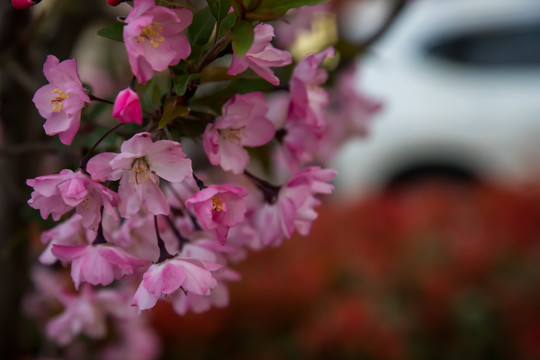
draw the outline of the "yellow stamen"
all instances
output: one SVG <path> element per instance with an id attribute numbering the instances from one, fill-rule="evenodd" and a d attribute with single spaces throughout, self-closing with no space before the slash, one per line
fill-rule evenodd
<path id="1" fill-rule="evenodd" d="M 137 38 L 137 42 L 144 42 L 145 40 L 149 40 L 150 44 L 155 48 L 159 47 L 159 43 L 164 42 L 164 37 L 160 35 L 163 31 L 163 27 L 158 24 L 160 23 L 152 23 L 142 29 L 141 34 Z"/>
<path id="2" fill-rule="evenodd" d="M 131 180 L 128 182 L 131 184 L 144 185 L 148 185 L 150 181 L 154 181 L 153 177 L 155 177 L 155 172 L 150 170 L 147 165 L 143 158 L 138 158 L 134 163 L 129 172 L 133 174 L 134 182 Z"/>
<path id="3" fill-rule="evenodd" d="M 212 199 L 212 203 L 213 207 L 212 210 L 219 212 L 223 211 L 223 201 L 222 199 L 215 196 L 213 196 Z"/>
<path id="4" fill-rule="evenodd" d="M 70 96 L 71 96 L 71 93 L 66 93 L 62 90 L 58 88 L 55 88 L 52 92 L 55 96 L 49 103 L 53 105 L 52 108 L 54 112 L 61 112 L 63 109 L 63 104 L 64 100 Z"/>
<path id="5" fill-rule="evenodd" d="M 245 127 L 242 127 L 238 129 L 231 128 L 227 128 L 220 131 L 220 134 L 230 142 L 233 143 L 237 144 L 241 144 L 242 138 L 244 138 L 248 135 L 246 135 Z"/>

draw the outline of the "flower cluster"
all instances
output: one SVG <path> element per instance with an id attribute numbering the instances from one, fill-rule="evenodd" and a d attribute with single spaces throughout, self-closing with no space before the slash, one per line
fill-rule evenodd
<path id="1" fill-rule="evenodd" d="M 159 300 L 171 302 L 177 313 L 200 312 L 229 304 L 227 284 L 241 278 L 230 266 L 245 257 L 247 251 L 276 246 L 296 232 L 307 236 L 317 215 L 315 209 L 321 202 L 318 196 L 332 193 L 336 171 L 321 167 L 327 159 L 320 152 L 332 153 L 346 136 L 333 130 L 329 122 L 332 112 L 330 95 L 324 87 L 329 73 L 323 68 L 323 61 L 336 53 L 332 47 L 306 57 L 293 65 L 290 52 L 273 47 L 274 27 L 267 22 L 255 23 L 235 2 L 228 13 L 216 10 L 220 2 L 208 1 L 209 6 L 194 15 L 189 8 L 157 5 L 153 0 L 135 0 L 123 23 L 123 40 L 133 78 L 116 96 L 111 114 L 119 122 L 97 141 L 82 159 L 78 170 L 64 169 L 57 174 L 41 176 L 26 182 L 34 190 L 28 205 L 41 211 L 41 217 L 64 221 L 40 236 L 47 246 L 39 260 L 44 264 L 60 263 L 71 268 L 71 276 L 76 289 L 81 289 L 81 299 L 63 296 L 66 313 L 49 324 L 49 334 L 63 345 L 81 332 L 93 338 L 102 336 L 103 296 L 91 287 L 111 285 L 108 290 L 131 294 L 125 304 L 135 306 L 141 311 L 154 307 Z M 78 76 L 76 59 L 61 61 L 50 54 L 43 67 L 48 83 L 35 93 L 34 102 L 45 122 L 44 129 L 49 136 L 58 134 L 62 143 L 70 146 L 77 135 L 83 108 L 92 101 L 112 102 L 98 98 L 84 88 Z M 272 92 L 248 87 L 230 92 L 224 99 L 217 86 L 198 91 L 203 83 L 248 81 L 256 76 L 275 86 L 280 85 L 280 79 L 271 68 L 290 66 L 292 75 L 288 81 L 281 81 L 280 91 Z M 170 73 L 168 91 L 152 96 L 162 76 L 155 75 L 166 70 Z M 77 315 L 81 306 L 93 308 L 98 325 Z M 202 15 L 213 16 L 213 28 L 194 22 Z M 116 134 L 118 141 L 99 145 L 122 125 L 131 123 Z M 231 61 L 225 72 L 213 63 Z M 69 327 L 69 320 L 83 324 L 76 331 Z M 347 88 L 348 103 L 356 100 Z M 108 1 L 117 6 L 121 1 Z"/>

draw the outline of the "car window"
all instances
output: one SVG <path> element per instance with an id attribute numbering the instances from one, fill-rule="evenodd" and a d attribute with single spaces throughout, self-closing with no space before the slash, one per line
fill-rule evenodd
<path id="1" fill-rule="evenodd" d="M 428 55 L 459 63 L 466 65 L 477 66 L 504 67 L 540 67 L 540 24 L 528 24 L 510 28 L 486 30 L 460 34 L 455 36 L 437 39 L 428 44 L 426 48 Z"/>

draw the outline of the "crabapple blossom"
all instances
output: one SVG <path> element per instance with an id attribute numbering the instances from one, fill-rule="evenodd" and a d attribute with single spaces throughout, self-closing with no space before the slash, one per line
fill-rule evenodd
<path id="1" fill-rule="evenodd" d="M 290 238 L 296 228 L 302 236 L 308 234 L 312 223 L 318 215 L 313 211 L 313 207 L 318 206 L 321 202 L 313 196 L 316 194 L 330 194 L 333 190 L 333 186 L 327 183 L 336 176 L 335 170 L 329 169 L 322 169 L 319 167 L 309 167 L 294 174 L 285 185 L 280 188 L 274 203 L 266 203 L 255 215 L 255 223 L 261 237 L 261 242 L 267 246 L 275 246 L 279 245 L 284 237 Z"/>
<path id="2" fill-rule="evenodd" d="M 94 291 L 91 286 L 87 285 L 82 287 L 78 295 L 71 294 L 66 291 L 61 292 L 58 297 L 60 301 L 65 307 L 64 312 L 49 321 L 46 328 L 47 335 L 61 345 L 65 345 L 71 342 L 76 335 L 83 334 L 93 339 L 102 338 L 106 335 L 107 328 L 106 325 L 107 315 L 122 315 L 125 311 L 125 306 L 121 294 L 115 291 L 107 290 Z"/>
<path id="3" fill-rule="evenodd" d="M 133 126 L 113 127 L 101 136 L 100 132 L 108 121 L 98 107 L 86 114 L 83 130 L 87 137 L 70 154 L 89 149 L 81 161 L 79 170 L 63 170 L 59 173 L 26 180 L 33 189 L 29 205 L 39 210 L 44 219 L 50 216 L 56 221 L 75 208 L 74 214 L 58 226 L 42 233 L 41 240 L 48 246 L 39 258 L 42 263 L 53 264 L 58 261 L 70 267 L 72 280 L 80 296 L 64 292 L 65 284 L 54 288 L 41 303 L 47 305 L 42 317 L 60 300 L 66 310 L 47 324 L 47 334 L 63 347 L 80 335 L 117 340 L 115 345 L 94 348 L 89 356 L 99 358 L 145 358 L 157 356 L 156 341 L 137 320 L 130 319 L 126 305 L 131 299 L 131 314 L 154 307 L 158 300 L 167 299 L 178 314 L 200 313 L 212 307 L 223 307 L 229 304 L 228 282 L 240 280 L 240 274 L 229 268 L 229 264 L 244 259 L 249 251 L 278 245 L 296 231 L 307 236 L 317 215 L 314 208 L 322 203 L 316 196 L 331 193 L 335 171 L 306 165 L 322 158 L 321 152 L 333 153 L 334 146 L 349 134 L 328 127 L 326 122 L 343 109 L 329 109 L 329 95 L 322 86 L 328 75 L 321 65 L 324 59 L 334 53 L 333 47 L 307 57 L 294 66 L 288 91 L 282 91 L 274 98 L 267 83 L 277 86 L 281 82 L 272 69 L 292 64 L 291 54 L 273 46 L 274 28 L 259 21 L 272 18 L 278 20 L 282 8 L 269 1 L 244 8 L 240 3 L 208 1 L 200 6 L 181 1 L 134 0 L 132 10 L 125 6 L 127 16 L 99 34 L 118 40 L 113 30 L 123 26 L 123 37 L 133 78 L 129 87 L 117 93 L 111 115 L 121 123 L 143 124 L 143 113 L 135 82 L 146 83 L 158 72 L 168 70 L 146 86 L 137 87 L 146 107 L 144 133 Z M 110 102 L 88 94 L 81 84 L 75 59 L 60 61 L 50 54 L 42 68 L 49 83 L 36 91 L 33 101 L 45 120 L 44 129 L 48 135 L 58 134 L 62 144 L 71 144 L 79 128 L 82 109 L 89 101 Z M 251 40 L 240 29 L 253 27 L 253 40 L 249 49 L 240 57 L 230 45 L 232 40 Z M 232 77 L 249 69 L 266 81 L 235 81 Z M 245 169 L 249 166 L 252 171 L 267 171 L 272 180 L 285 185 L 277 186 L 257 177 Z M 38 2 L 34 0 L 12 0 L 14 6 L 28 7 Z M 347 83 L 341 101 L 354 102 Z M 191 158 L 202 160 L 197 166 L 201 179 L 193 173 Z M 115 286 L 106 291 L 94 290 L 90 285 L 107 286 L 114 282 Z M 118 320 L 112 333 L 106 331 L 106 322 Z M 356 111 L 354 104 L 346 104 L 342 111 Z M 109 5 L 116 6 L 124 0 L 107 0 Z M 232 51 L 232 60 L 228 69 L 223 67 Z M 191 25 L 194 16 L 188 6 L 202 23 Z M 205 173 L 206 157 L 212 166 Z M 52 288 L 46 280 L 42 286 Z M 99 79 L 94 90 L 104 81 Z M 93 144 L 86 141 L 98 138 Z"/>
<path id="4" fill-rule="evenodd" d="M 221 243 L 225 242 L 230 228 L 240 223 L 244 218 L 246 207 L 243 198 L 247 196 L 247 191 L 239 187 L 228 185 L 210 185 L 192 196 L 186 200 L 186 207 L 194 213 L 203 229 L 210 230 L 214 230 L 218 239 Z"/>
<path id="5" fill-rule="evenodd" d="M 289 110 L 289 118 L 302 121 L 309 125 L 313 126 L 315 131 L 319 133 L 323 131 L 325 125 L 323 109 L 328 105 L 328 93 L 320 85 L 327 81 L 328 73 L 323 69 L 318 69 L 327 56 L 334 56 L 335 50 L 331 47 L 318 53 L 309 55 L 300 61 L 294 68 L 290 83 L 291 100 Z"/>
<path id="6" fill-rule="evenodd" d="M 271 121 L 265 117 L 268 107 L 261 92 L 236 95 L 223 106 L 222 115 L 218 117 L 214 123 L 208 124 L 203 135 L 203 146 L 211 164 L 220 166 L 225 170 L 238 174 L 242 173 L 249 162 L 249 154 L 242 146 L 261 146 L 268 142 L 274 137 L 275 129 Z"/>
<path id="7" fill-rule="evenodd" d="M 126 359 L 133 360 L 151 360 L 159 358 L 160 350 L 160 340 L 158 335 L 150 325 L 144 316 L 140 316 L 135 308 L 130 308 L 125 317 L 119 318 L 115 325 L 117 339 L 113 342 L 106 344 L 104 348 L 100 350 L 99 359 L 110 360 L 122 360 Z"/>
<path id="8" fill-rule="evenodd" d="M 199 232 L 191 237 L 193 241 L 188 243 L 183 246 L 180 255 L 186 258 L 195 258 L 217 263 L 224 264 L 226 261 L 222 254 L 227 254 L 232 253 L 236 250 L 228 244 L 222 244 L 217 241 L 213 233 L 206 232 Z"/>
<path id="9" fill-rule="evenodd" d="M 33 98 L 33 101 L 42 117 L 47 120 L 43 126 L 47 135 L 54 135 L 58 134 L 61 142 L 66 145 L 70 145 L 74 138 L 79 128 L 80 123 L 81 111 L 85 104 L 90 102 L 90 99 L 83 87 L 77 71 L 77 64 L 76 59 L 65 60 L 61 62 L 53 55 L 49 55 L 44 64 L 43 71 L 45 76 L 49 83 L 37 90 Z"/>
<path id="10" fill-rule="evenodd" d="M 76 209 L 76 213 L 82 216 L 82 225 L 96 232 L 101 218 L 101 207 L 103 206 L 108 213 L 116 219 L 117 215 L 112 207 L 118 205 L 118 195 L 104 186 L 93 180 L 80 171 L 74 172 L 68 169 L 64 169 L 58 174 L 42 176 L 32 179 L 27 179 L 27 184 L 34 188 L 28 204 L 35 209 L 39 209 L 42 217 L 46 219 L 51 213 L 54 220 L 58 221 L 62 215 L 74 208 Z"/>
<path id="11" fill-rule="evenodd" d="M 188 57 L 191 52 L 190 43 L 182 31 L 191 24 L 193 15 L 188 9 L 180 8 L 171 9 L 163 6 L 156 6 L 153 0 L 134 0 L 133 8 L 125 20 L 126 25 L 123 30 L 123 36 L 132 72 L 140 83 L 145 83 L 153 77 L 154 71 L 162 71 Z"/>
<path id="12" fill-rule="evenodd" d="M 254 34 L 253 42 L 250 48 L 244 55 L 240 57 L 234 52 L 231 64 L 227 73 L 230 75 L 236 75 L 241 73 L 249 67 L 261 77 L 275 86 L 279 85 L 279 78 L 275 76 L 270 67 L 282 67 L 292 63 L 291 55 L 286 51 L 277 49 L 272 46 L 271 41 L 274 36 L 274 30 L 272 26 L 268 24 L 259 24 L 253 28 Z"/>
<path id="13" fill-rule="evenodd" d="M 65 291 L 65 289 L 68 283 L 68 279 L 51 268 L 42 266 L 35 264 L 30 270 L 30 277 L 33 289 L 23 301 L 22 306 L 25 312 L 33 318 L 44 322 L 50 317 L 49 308 L 57 306 L 59 293 L 60 294 Z"/>
<path id="14" fill-rule="evenodd" d="M 121 145 L 121 153 L 100 153 L 88 161 L 87 169 L 93 178 L 103 180 L 121 180 L 118 189 L 120 200 L 118 209 L 122 217 L 130 217 L 137 213 L 143 204 L 149 213 L 156 215 L 161 214 L 165 215 L 169 214 L 170 208 L 168 201 L 159 186 L 159 177 L 171 182 L 180 182 L 192 174 L 191 160 L 187 158 L 180 143 L 168 140 L 152 141 L 150 133 L 144 132 L 135 135 Z"/>
<path id="15" fill-rule="evenodd" d="M 151 265 L 149 269 L 144 273 L 143 278 L 132 300 L 132 305 L 137 307 L 141 310 L 145 310 L 153 307 L 162 295 L 170 295 L 180 290 L 199 295 L 209 295 L 211 290 L 217 286 L 217 281 L 213 274 L 215 271 L 220 270 L 222 266 L 212 262 L 196 259 L 188 259 L 176 256 L 159 263 Z"/>
<path id="16" fill-rule="evenodd" d="M 149 261 L 137 258 L 128 254 L 121 248 L 106 243 L 81 246 L 53 245 L 52 252 L 56 257 L 64 261 L 71 261 L 71 275 L 77 290 L 81 281 L 87 282 L 93 285 L 107 285 L 113 282 L 113 280 L 122 278 L 123 276 L 132 274 L 135 267 L 148 265 Z"/>
<path id="17" fill-rule="evenodd" d="M 277 158 L 281 158 L 293 172 L 298 170 L 299 165 L 308 163 L 313 160 L 313 155 L 321 146 L 321 140 L 326 130 L 326 115 L 324 111 L 328 104 L 329 98 L 328 93 L 320 85 L 327 80 L 327 71 L 318 68 L 326 57 L 334 54 L 334 48 L 329 48 L 319 53 L 309 55 L 298 63 L 295 68 L 290 83 L 290 93 L 288 99 L 282 94 L 271 99 L 274 107 L 276 103 L 284 104 L 288 103 L 288 111 L 285 120 L 280 112 L 273 112 L 269 115 L 278 128 L 283 135 L 277 139 L 284 144 L 283 149 L 278 150 L 275 154 Z"/>
<path id="18" fill-rule="evenodd" d="M 260 251 L 264 247 L 259 236 L 257 231 L 248 219 L 252 218 L 253 209 L 246 212 L 246 220 L 231 228 L 228 235 L 227 244 L 234 248 L 235 252 L 227 252 L 226 254 L 229 260 L 234 263 L 237 263 L 247 258 L 248 253 L 245 248 L 255 251 Z"/>
<path id="19" fill-rule="evenodd" d="M 114 103 L 113 112 L 113 117 L 119 119 L 119 123 L 128 123 L 132 122 L 141 125 L 142 123 L 142 110 L 138 94 L 129 88 L 123 90 L 118 94 Z"/>
<path id="20" fill-rule="evenodd" d="M 39 261 L 43 264 L 51 265 L 59 259 L 51 252 L 53 245 L 59 245 L 76 246 L 89 244 L 96 238 L 97 232 L 83 227 L 82 225 L 83 217 L 78 214 L 74 214 L 67 220 L 53 228 L 42 233 L 41 238 L 42 243 L 48 244 L 46 249 L 42 253 L 39 258 Z"/>
<path id="21" fill-rule="evenodd" d="M 324 14 L 332 11 L 332 5 L 330 1 L 316 5 L 308 6 L 304 6 L 297 8 L 292 11 L 288 12 L 284 20 L 276 22 L 275 27 L 276 38 L 275 39 L 276 44 L 281 47 L 290 49 L 294 44 L 298 36 L 304 32 L 311 30 L 313 21 L 322 14 Z"/>
<path id="22" fill-rule="evenodd" d="M 132 255 L 150 261 L 154 260 L 159 257 L 159 249 L 156 245 L 155 239 L 156 235 L 154 224 L 154 216 L 151 214 L 144 214 L 138 213 L 133 216 L 124 220 L 119 228 L 110 233 L 111 240 L 110 242 L 122 248 Z M 168 251 L 175 254 L 178 250 L 178 241 L 171 232 L 169 225 L 164 222 L 161 216 L 158 219 L 158 229 Z"/>
<path id="23" fill-rule="evenodd" d="M 296 229 L 301 235 L 306 236 L 310 233 L 312 224 L 318 215 L 313 208 L 320 205 L 322 202 L 313 195 L 318 194 L 331 194 L 335 188 L 330 183 L 338 173 L 332 169 L 322 169 L 316 166 L 312 166 L 301 170 L 294 175 L 289 181 L 285 187 L 285 191 L 292 191 L 299 183 L 302 187 L 305 180 L 308 182 L 310 187 L 310 193 L 306 199 L 297 210 L 295 221 L 294 221 Z"/>
<path id="24" fill-rule="evenodd" d="M 213 306 L 217 308 L 223 308 L 229 306 L 229 291 L 226 282 L 235 281 L 239 281 L 241 278 L 240 274 L 230 269 L 226 269 L 222 272 L 214 274 L 217 281 L 216 287 L 211 290 L 210 294 L 206 295 L 201 295 L 190 293 L 177 292 L 172 299 L 173 310 L 180 315 L 185 315 L 190 310 L 195 313 L 202 313 L 209 310 Z"/>

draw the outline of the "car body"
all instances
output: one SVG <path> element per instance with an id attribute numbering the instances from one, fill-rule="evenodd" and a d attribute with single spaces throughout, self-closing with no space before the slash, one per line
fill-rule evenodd
<path id="1" fill-rule="evenodd" d="M 389 30 L 359 62 L 360 71 L 357 83 L 359 90 L 383 103 L 383 110 L 374 118 L 368 138 L 348 143 L 336 159 L 335 166 L 339 173 L 336 183 L 338 192 L 349 197 L 354 194 L 360 196 L 382 189 L 401 175 L 423 169 L 446 169 L 497 183 L 516 184 L 536 176 L 540 167 L 540 0 L 416 0 L 407 5 Z"/>

